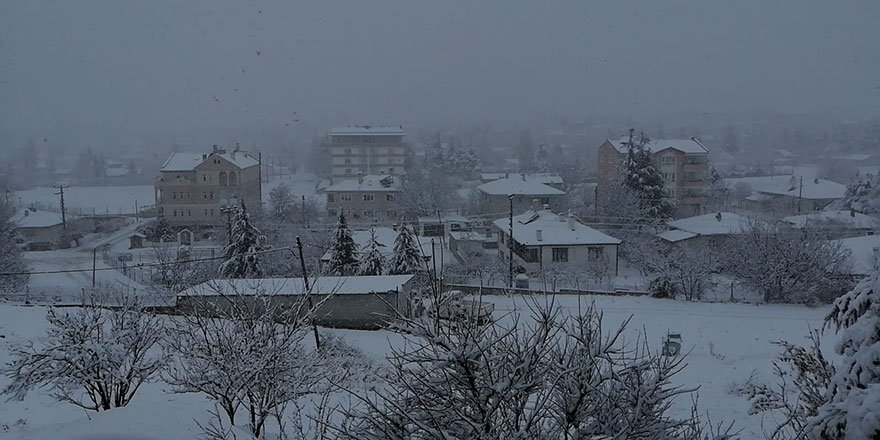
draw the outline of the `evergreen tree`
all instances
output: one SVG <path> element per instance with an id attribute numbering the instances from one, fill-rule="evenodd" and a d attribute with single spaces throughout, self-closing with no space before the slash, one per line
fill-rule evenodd
<path id="1" fill-rule="evenodd" d="M 385 247 L 376 240 L 375 230 L 371 228 L 369 241 L 364 247 L 362 253 L 363 257 L 359 268 L 358 275 L 369 276 L 382 275 L 384 271 L 385 259 L 381 252 L 380 248 Z"/>
<path id="2" fill-rule="evenodd" d="M 0 272 L 7 273 L 16 273 L 25 272 L 27 268 L 22 258 L 22 252 L 15 240 L 16 234 L 16 229 L 11 219 L 14 211 L 11 205 L 4 200 L 0 200 Z M 28 279 L 28 275 L 12 275 L 0 277 L 0 292 L 13 292 L 22 289 L 26 286 Z"/>
<path id="3" fill-rule="evenodd" d="M 627 158 L 624 164 L 624 177 L 621 183 L 630 189 L 637 197 L 639 201 L 639 206 L 643 216 L 659 220 L 663 220 L 673 217 L 675 206 L 664 184 L 662 175 L 655 165 L 651 156 L 646 146 L 650 141 L 643 133 L 638 141 L 633 140 L 632 130 L 630 130 L 630 139 L 628 143 L 628 151 Z"/>
<path id="4" fill-rule="evenodd" d="M 233 224 L 231 232 L 230 242 L 225 249 L 225 261 L 221 264 L 220 271 L 221 277 L 230 278 L 259 278 L 265 274 L 260 261 L 261 255 L 258 253 L 270 248 L 266 244 L 266 237 L 251 223 L 250 216 L 243 201 L 233 217 Z"/>
<path id="5" fill-rule="evenodd" d="M 826 393 L 826 403 L 819 408 L 817 416 L 811 419 L 809 429 L 810 438 L 823 439 L 880 439 L 880 416 L 878 412 L 880 405 L 880 332 L 880 271 L 864 279 L 851 291 L 835 300 L 832 310 L 826 319 L 826 324 L 842 334 L 834 350 L 843 357 L 843 363 L 836 368 Z"/>
<path id="6" fill-rule="evenodd" d="M 418 244 L 411 230 L 407 226 L 402 222 L 394 244 L 392 260 L 390 264 L 389 274 L 395 275 L 402 274 L 413 274 L 423 269 L 422 265 L 423 261 L 422 254 Z"/>
<path id="7" fill-rule="evenodd" d="M 358 265 L 358 260 L 356 254 L 357 249 L 351 231 L 348 227 L 344 214 L 340 212 L 338 223 L 330 249 L 331 254 L 328 269 L 329 273 L 340 276 L 345 275 L 349 275 L 354 272 Z"/>

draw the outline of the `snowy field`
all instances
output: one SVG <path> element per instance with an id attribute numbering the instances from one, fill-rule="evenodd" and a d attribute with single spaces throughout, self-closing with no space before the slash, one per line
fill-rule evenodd
<path id="1" fill-rule="evenodd" d="M 782 339 L 801 344 L 808 330 L 820 326 L 827 308 L 807 308 L 802 306 L 692 303 L 636 297 L 576 296 L 559 295 L 555 300 L 566 312 L 575 312 L 579 305 L 593 301 L 605 312 L 605 325 L 612 327 L 633 314 L 627 336 L 633 342 L 641 330 L 646 332 L 650 346 L 658 348 L 667 332 L 681 332 L 683 339 L 683 352 L 688 352 L 687 367 L 678 378 L 681 384 L 699 388 L 699 402 L 701 409 L 710 415 L 713 421 L 735 421 L 744 439 L 761 438 L 761 416 L 748 416 L 748 402 L 731 392 L 733 388 L 744 383 L 750 377 L 768 380 L 771 370 L 771 361 L 779 351 L 769 342 Z M 100 414 L 86 413 L 70 405 L 57 403 L 45 393 L 34 392 L 23 401 L 13 401 L 0 405 L 0 439 L 175 439 L 191 439 L 200 436 L 196 421 L 207 421 L 208 401 L 197 395 L 179 395 L 167 393 L 167 385 L 158 381 L 143 387 L 130 406 Z M 45 332 L 44 307 L 26 307 L 0 303 L 0 348 L 0 363 L 8 361 L 8 345 L 40 337 Z M 399 346 L 403 340 L 399 335 L 384 331 L 356 331 L 323 329 L 322 333 L 337 334 L 380 364 L 392 345 Z M 526 305 L 523 297 L 487 297 L 496 307 L 496 316 L 505 319 L 524 310 Z M 686 398 L 679 400 L 676 411 L 686 411 L 690 402 Z M 835 336 L 826 334 L 824 343 L 827 348 L 833 344 Z M 5 386 L 7 378 L 0 378 L 0 387 Z"/>
<path id="2" fill-rule="evenodd" d="M 73 214 L 134 214 L 137 205 L 139 210 L 155 204 L 155 194 L 153 185 L 135 185 L 133 186 L 82 187 L 72 186 L 64 190 L 66 209 Z M 38 187 L 16 192 L 14 202 L 20 201 L 22 206 L 34 205 L 52 211 L 60 211 L 60 197 L 56 194 L 59 190 L 49 187 Z"/>

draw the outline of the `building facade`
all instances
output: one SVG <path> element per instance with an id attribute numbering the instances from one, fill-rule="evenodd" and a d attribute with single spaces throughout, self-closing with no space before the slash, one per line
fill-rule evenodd
<path id="1" fill-rule="evenodd" d="M 565 203 L 566 193 L 553 185 L 542 183 L 541 179 L 536 179 L 527 174 L 512 173 L 507 177 L 498 179 L 479 185 L 476 189 L 481 213 L 489 214 L 507 212 L 511 209 L 512 200 L 514 213 L 520 213 L 527 210 L 539 208 L 546 205 L 551 209 L 557 209 Z"/>
<path id="2" fill-rule="evenodd" d="M 370 175 L 341 181 L 325 188 L 327 216 L 333 219 L 342 212 L 351 223 L 385 223 L 398 221 L 403 213 L 399 210 L 399 201 L 401 190 L 399 177 L 391 176 Z"/>
<path id="3" fill-rule="evenodd" d="M 405 165 L 406 147 L 404 143 L 405 134 L 401 127 L 392 127 L 363 125 L 365 126 L 348 126 L 335 128 L 329 131 L 332 166 L 332 179 L 333 183 L 369 175 L 384 175 L 401 176 L 406 174 Z"/>
<path id="4" fill-rule="evenodd" d="M 243 151 L 228 152 L 215 146 L 211 153 L 173 153 L 161 168 L 159 179 L 155 182 L 156 202 L 159 217 L 165 219 L 171 226 L 211 226 L 225 221 L 224 207 L 238 206 L 241 200 L 248 206 L 256 207 L 261 205 L 261 173 L 259 160 Z"/>
<path id="5" fill-rule="evenodd" d="M 651 140 L 645 146 L 663 176 L 665 186 L 673 195 L 680 212 L 691 214 L 701 214 L 710 194 L 709 172 L 710 174 L 709 151 L 697 138 L 686 139 Z M 598 147 L 597 193 L 600 203 L 606 200 L 612 185 L 618 185 L 622 178 L 621 170 L 628 153 L 628 137 L 615 140 L 606 140 Z"/>

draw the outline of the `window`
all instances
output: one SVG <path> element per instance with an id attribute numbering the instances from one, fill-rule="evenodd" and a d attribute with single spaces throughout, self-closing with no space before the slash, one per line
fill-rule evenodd
<path id="1" fill-rule="evenodd" d="M 526 257 L 527 255 L 526 261 L 529 262 L 540 262 L 540 258 L 539 249 L 537 248 L 528 248 L 526 251 Z"/>
<path id="2" fill-rule="evenodd" d="M 351 159 L 349 158 L 345 158 L 344 161 L 345 164 L 351 164 Z"/>
<path id="3" fill-rule="evenodd" d="M 386 201 L 391 202 L 395 201 L 395 195 L 393 194 L 386 194 Z"/>
<path id="4" fill-rule="evenodd" d="M 172 199 L 177 199 L 177 194 L 176 192 L 172 192 Z"/>
<path id="5" fill-rule="evenodd" d="M 213 217 L 214 215 L 214 209 L 212 209 L 214 208 L 210 209 L 210 216 Z"/>
<path id="6" fill-rule="evenodd" d="M 588 256 L 588 260 L 594 261 L 598 260 L 602 258 L 604 254 L 604 249 L 600 247 L 588 247 L 587 251 L 588 251 L 587 258 Z"/>
<path id="7" fill-rule="evenodd" d="M 338 214 L 337 210 L 335 209 L 328 209 L 328 216 L 331 217 L 336 217 Z"/>
<path id="8" fill-rule="evenodd" d="M 370 202 L 374 201 L 374 195 L 372 194 L 364 194 L 363 197 L 363 201 L 366 202 Z"/>
<path id="9" fill-rule="evenodd" d="M 552 262 L 568 262 L 568 248 L 552 248 Z"/>
<path id="10" fill-rule="evenodd" d="M 663 173 L 663 176 L 664 180 L 671 182 L 674 182 L 675 180 L 675 173 Z"/>
<path id="11" fill-rule="evenodd" d="M 191 213 L 191 211 L 189 208 L 187 211 L 187 215 L 189 216 L 193 215 Z"/>
<path id="12" fill-rule="evenodd" d="M 175 208 L 173 211 L 173 217 L 176 217 L 177 215 L 177 211 Z"/>
<path id="13" fill-rule="evenodd" d="M 327 196 L 327 200 L 330 204 L 331 203 L 335 202 L 335 194 L 329 193 Z"/>
<path id="14" fill-rule="evenodd" d="M 675 165 L 675 156 L 673 155 L 665 155 L 667 156 L 662 156 L 661 160 L 661 164 L 664 165 Z"/>
<path id="15" fill-rule="evenodd" d="M 393 167 L 389 168 L 388 172 L 389 174 L 393 174 L 395 173 L 395 169 L 396 168 Z"/>
<path id="16" fill-rule="evenodd" d="M 347 193 L 344 193 L 340 195 L 340 201 L 345 202 L 351 202 L 352 200 L 352 195 Z"/>
<path id="17" fill-rule="evenodd" d="M 209 198 L 212 199 L 214 198 L 214 194 L 212 190 L 210 193 L 209 191 Z"/>
<path id="18" fill-rule="evenodd" d="M 374 210 L 364 210 L 363 213 L 363 217 L 365 217 L 372 218 L 376 216 L 376 211 Z"/>
<path id="19" fill-rule="evenodd" d="M 345 170 L 345 174 L 347 175 L 351 175 L 352 173 L 352 169 L 350 168 L 346 168 Z"/>
<path id="20" fill-rule="evenodd" d="M 203 177 L 203 181 L 207 181 L 207 176 L 208 175 L 204 174 L 201 176 Z"/>
<path id="21" fill-rule="evenodd" d="M 345 154 L 352 154 L 352 152 L 351 148 L 345 148 L 344 151 Z"/>
<path id="22" fill-rule="evenodd" d="M 204 216 L 208 216 L 208 209 L 204 209 Z"/>

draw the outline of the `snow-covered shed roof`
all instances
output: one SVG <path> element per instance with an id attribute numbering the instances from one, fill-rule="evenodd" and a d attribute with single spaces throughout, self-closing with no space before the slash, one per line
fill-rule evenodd
<path id="1" fill-rule="evenodd" d="M 744 231 L 748 228 L 750 221 L 748 218 L 729 212 L 707 214 L 675 220 L 666 223 L 672 228 L 698 235 L 723 235 L 738 234 Z"/>
<path id="2" fill-rule="evenodd" d="M 547 185 L 562 184 L 563 180 L 559 174 L 553 173 L 527 173 L 523 176 L 527 179 L 536 181 Z M 522 176 L 524 174 L 512 173 L 483 173 L 479 175 L 482 182 L 488 182 L 513 176 Z"/>
<path id="3" fill-rule="evenodd" d="M 698 236 L 698 234 L 692 233 L 687 231 L 676 229 L 672 229 L 658 234 L 658 237 L 666 241 L 674 243 L 692 238 Z"/>
<path id="4" fill-rule="evenodd" d="M 519 174 L 515 174 L 507 178 L 498 179 L 478 186 L 477 189 L 482 192 L 491 195 L 565 195 L 563 191 L 532 179 L 527 178 Z"/>
<path id="5" fill-rule="evenodd" d="M 781 195 L 791 197 L 802 197 L 803 199 L 818 200 L 839 199 L 845 195 L 846 186 L 829 180 L 792 175 L 778 175 L 772 176 L 729 178 L 724 179 L 725 184 L 731 188 L 740 183 L 747 184 L 754 192 L 777 196 Z M 799 188 L 803 177 L 803 189 Z"/>
<path id="6" fill-rule="evenodd" d="M 840 239 L 834 241 L 840 244 L 844 248 L 850 251 L 848 259 L 850 264 L 849 273 L 853 275 L 869 275 L 874 271 L 880 269 L 880 235 L 873 235 Z"/>
<path id="7" fill-rule="evenodd" d="M 173 153 L 161 168 L 161 171 L 192 171 L 199 165 L 212 157 L 221 157 L 241 169 L 259 165 L 259 161 L 243 151 L 235 151 L 230 153 L 213 152 L 209 154 L 203 154 L 187 152 L 181 152 Z"/>
<path id="8" fill-rule="evenodd" d="M 392 291 L 399 291 L 414 276 L 410 275 L 384 275 L 380 276 L 354 276 L 332 277 L 324 276 L 309 280 L 310 292 L 306 291 L 303 278 L 230 279 L 220 279 L 212 280 L 184 290 L 177 296 L 210 296 L 233 295 L 300 295 L 306 293 L 325 295 L 351 295 L 381 293 Z"/>
<path id="9" fill-rule="evenodd" d="M 816 225 L 831 223 L 848 227 L 855 229 L 880 229 L 880 219 L 857 212 L 845 210 L 833 210 L 829 211 L 823 211 L 807 214 L 787 217 L 783 219 L 784 222 L 792 224 L 792 226 L 799 229 L 811 224 Z"/>
<path id="10" fill-rule="evenodd" d="M 405 133 L 401 126 L 389 126 L 367 125 L 347 125 L 333 128 L 329 131 L 329 135 L 334 136 L 363 136 L 367 135 L 382 136 L 404 136 Z"/>
<path id="11" fill-rule="evenodd" d="M 325 192 L 356 192 L 385 191 L 400 191 L 400 181 L 398 177 L 387 175 L 368 175 L 358 179 L 348 179 L 329 186 L 324 189 Z"/>
<path id="12" fill-rule="evenodd" d="M 678 150 L 688 154 L 708 154 L 708 150 L 697 138 L 693 137 L 689 139 L 652 139 L 644 146 L 648 152 L 655 153 L 670 148 Z M 629 137 L 626 136 L 616 140 L 608 139 L 612 146 L 620 153 L 626 153 L 628 150 Z"/>
<path id="13" fill-rule="evenodd" d="M 11 218 L 11 222 L 20 228 L 34 228 L 49 227 L 62 224 L 62 217 L 60 213 L 38 210 L 25 209 L 17 212 Z"/>
<path id="14" fill-rule="evenodd" d="M 534 246 L 549 245 L 617 245 L 621 243 L 619 239 L 612 237 L 581 223 L 575 219 L 553 213 L 549 210 L 545 209 L 540 211 L 528 211 L 514 217 L 513 236 L 514 240 L 524 245 Z M 504 218 L 493 221 L 494 226 L 504 232 L 509 234 L 509 218 Z"/>

